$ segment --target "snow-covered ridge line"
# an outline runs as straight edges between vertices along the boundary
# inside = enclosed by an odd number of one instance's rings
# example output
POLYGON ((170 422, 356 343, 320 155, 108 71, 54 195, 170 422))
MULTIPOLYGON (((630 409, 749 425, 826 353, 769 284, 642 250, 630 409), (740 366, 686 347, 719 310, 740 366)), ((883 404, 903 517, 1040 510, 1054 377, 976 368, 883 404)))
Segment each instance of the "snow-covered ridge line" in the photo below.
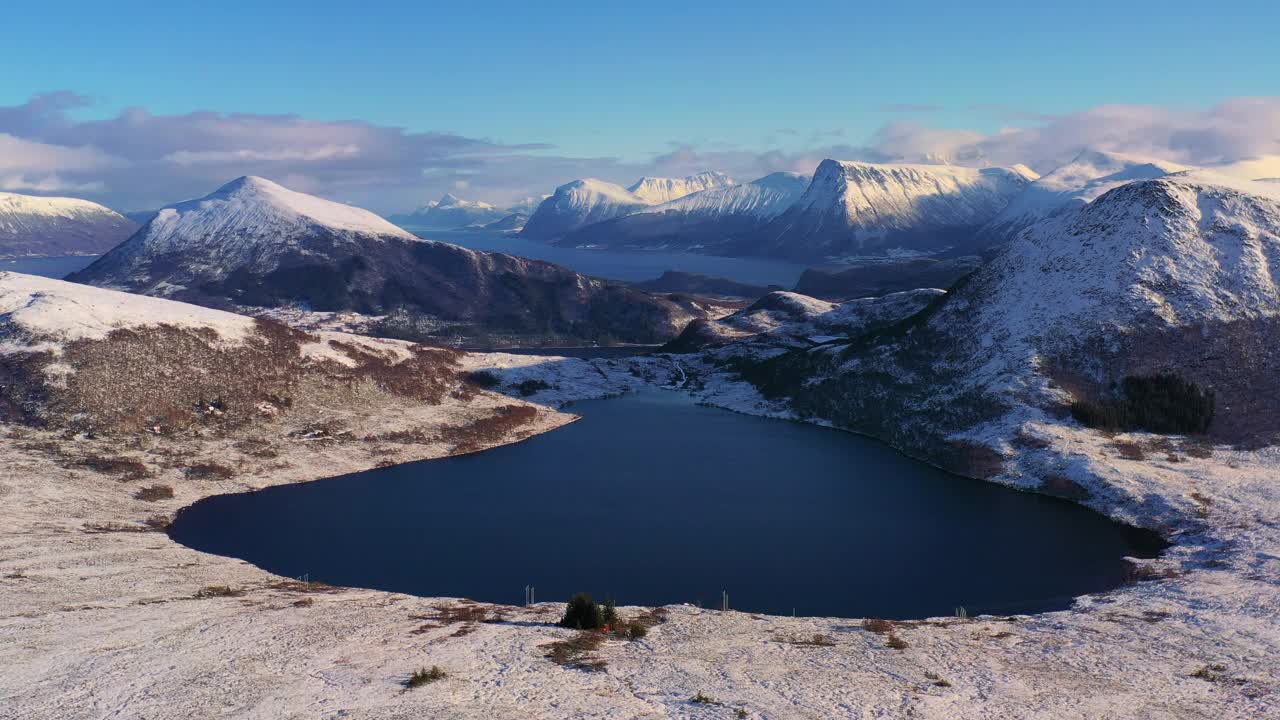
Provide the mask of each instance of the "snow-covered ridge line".
POLYGON ((140 232, 152 247, 172 246, 186 242, 189 238, 231 233, 280 233, 286 240, 317 225, 335 231, 413 239, 413 235, 369 211, 294 191, 263 178, 248 176, 233 180, 207 196, 163 208, 140 232))
POLYGON ((0 192, 0 257, 19 256, 100 254, 129 236, 138 226, 131 220, 97 203, 75 198, 37 196, 0 192))
POLYGON ((738 182, 724 173, 709 171, 681 178, 643 177, 626 190, 646 203, 659 204, 669 202, 696 193, 717 188, 735 186, 738 182))
POLYGON ((65 342, 103 339, 115 330, 168 325, 175 327, 213 329, 226 341, 240 341, 253 332, 254 320, 244 316, 189 304, 8 271, 0 271, 0 318, 38 339, 65 342))
POLYGON ((723 173, 705 172, 683 178, 642 178, 629 187, 593 178, 578 179, 557 187, 554 193, 540 203, 525 225, 522 234, 541 239, 551 239, 582 227, 631 214, 646 207, 663 203, 695 193, 716 188, 733 186, 737 182, 723 173))

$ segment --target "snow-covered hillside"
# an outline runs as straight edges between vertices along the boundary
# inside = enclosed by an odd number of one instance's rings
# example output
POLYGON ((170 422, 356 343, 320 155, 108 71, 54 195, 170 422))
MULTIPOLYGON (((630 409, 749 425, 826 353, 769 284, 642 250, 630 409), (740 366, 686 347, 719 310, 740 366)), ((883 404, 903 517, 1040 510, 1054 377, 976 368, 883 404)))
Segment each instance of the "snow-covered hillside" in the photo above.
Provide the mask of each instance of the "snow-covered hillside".
POLYGON ((209 305, 245 308, 294 306, 306 311, 351 311, 373 316, 395 315, 396 328, 384 325, 382 332, 412 337, 465 337, 496 332, 544 338, 571 334, 580 339, 607 336, 625 341, 654 342, 674 336, 688 320, 701 316, 700 310, 581 275, 551 264, 497 253, 477 252, 449 244, 422 240, 367 211, 295 192, 260 178, 240 178, 204 198, 166 208, 128 240, 73 277, 75 281, 209 305))
POLYGON ((734 244, 748 238, 764 224, 781 214, 801 197, 810 180, 807 176, 786 172, 777 172, 748 183, 725 186, 692 193, 671 201, 638 209, 625 216, 585 226, 565 235, 560 243, 568 246, 603 245, 651 249, 668 248, 733 253, 734 244))
POLYGON ((438 201, 429 204, 411 213, 391 217, 397 222, 407 226, 425 229, 452 229, 475 225, 483 225, 497 221, 510 214, 510 211, 482 201, 470 201, 461 199, 448 192, 438 201))
POLYGON ((972 244, 975 231, 1001 211, 1037 175, 1025 167, 977 169, 944 165, 879 164, 860 162, 845 162, 828 159, 820 164, 809 187, 796 203, 762 230, 752 249, 758 254, 809 259, 867 256, 930 254, 972 244))
POLYGON ((626 189, 644 202, 655 205, 665 203, 696 193, 712 189, 734 186, 738 182, 721 172, 709 171, 681 178, 643 177, 626 189))
POLYGON ((1176 163, 1096 150, 1088 150, 1081 153, 1069 163, 1033 181, 1006 206, 982 231, 998 238, 1011 238, 1019 231, 1050 215, 1077 210, 1106 192, 1134 180, 1153 179, 1190 169, 1176 163))
POLYGON ((1005 338, 1004 347, 1013 339, 1035 343, 1036 352, 1046 352, 1050 341, 1062 348, 1092 334, 1114 335, 1121 332, 1239 320, 1280 314, 1280 292, 1274 278, 1280 271, 1280 189, 1268 184, 1236 180, 1204 171, 1186 171, 1151 180, 1140 180, 1113 188, 1076 213, 1057 216, 1033 226, 975 278, 973 292, 982 294, 983 302, 974 319, 988 334, 1005 338))
POLYGON ((541 203, 526 223, 521 234, 538 239, 551 239, 583 226, 628 214, 650 204, 623 187, 609 182, 590 178, 575 180, 558 187, 552 195, 541 203))
POLYGON ((513 233, 522 230, 529 216, 522 213, 510 213, 497 220, 482 225, 481 228, 488 231, 509 232, 513 233))
POLYGON ((101 254, 124 240, 136 230, 137 224, 100 204, 74 198, 33 196, 0 191, 0 257, 80 255, 101 254))
POLYGON ((538 206, 524 227, 522 234, 538 239, 554 239, 579 228, 630 214, 642 209, 706 190, 736 185, 736 181, 726 175, 716 172, 705 172, 683 178, 660 178, 644 177, 628 188, 612 183, 592 178, 576 180, 561 186, 538 206))
MULTIPOLYGON (((759 338, 759 343, 750 350, 754 354, 767 353, 781 349, 808 347, 839 341, 880 326, 900 321, 913 315, 944 294, 943 290, 923 288, 875 297, 858 298, 839 303, 832 303, 793 292, 777 291, 767 294, 748 307, 723 318, 701 320, 691 323, 679 337, 666 347, 675 352, 686 352, 750 338, 759 338)), ((735 347, 729 356, 743 352, 743 347, 735 347)))

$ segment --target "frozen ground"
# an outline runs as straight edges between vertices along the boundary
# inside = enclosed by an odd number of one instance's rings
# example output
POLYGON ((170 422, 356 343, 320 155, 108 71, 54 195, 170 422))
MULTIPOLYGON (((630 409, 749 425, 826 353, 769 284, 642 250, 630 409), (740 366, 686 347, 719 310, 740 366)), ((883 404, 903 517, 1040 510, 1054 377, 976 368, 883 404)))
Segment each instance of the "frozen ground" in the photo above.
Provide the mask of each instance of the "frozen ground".
MULTIPOLYGON (((332 397, 303 385, 293 409, 227 432, 81 434, 0 424, 0 718, 684 718, 1259 718, 1280 715, 1280 451, 1196 447, 1139 435, 1107 437, 1033 414, 974 430, 988 446, 1005 448, 1009 459, 1000 481, 1027 488, 1055 476, 1063 489, 1086 488, 1092 508, 1160 531, 1175 544, 1161 560, 1135 565, 1135 583, 1109 593, 1081 598, 1072 610, 1029 617, 944 618, 868 629, 858 619, 769 617, 676 606, 640 640, 606 640, 593 654, 604 666, 591 672, 548 660, 546 645, 574 635, 553 626, 560 604, 472 609, 464 620, 461 600, 325 587, 272 575, 243 562, 188 550, 155 529, 177 510, 204 496, 343 474, 384 464, 442 456, 458 449, 426 431, 475 426, 500 408, 537 402, 529 422, 480 439, 478 447, 515 441, 574 420, 562 403, 623 392, 642 382, 683 386, 709 402, 758 414, 788 414, 730 376, 689 357, 599 361, 476 353, 458 359, 458 372, 493 374, 491 391, 419 406, 365 390, 332 397), (414 670, 441 667, 444 679, 407 691, 402 684, 414 670), (305 410, 312 405, 344 433, 325 432, 305 410), (140 490, 169 485, 174 497, 140 500, 140 490), (137 466, 95 466, 93 458, 128 458, 137 466), (397 432, 416 432, 423 441, 395 440, 397 432), (224 466, 230 473, 192 471, 224 466), (482 609, 493 623, 473 619, 482 609)), ((60 294, 13 280, 12 292, 32 298, 0 308, 31 335, 15 335, 4 352, 58 345, 57 337, 91 340, 123 325, 157 322, 217 329, 207 341, 234 345, 252 331, 251 321, 202 309, 176 314, 173 303, 145 298, 113 311, 99 289, 60 294), (67 324, 68 303, 93 305, 89 321, 67 324)), ((343 364, 339 339, 402 358, 409 346, 321 333, 302 347, 303 357, 343 364)), ((1052 567, 1010 567, 1008 572, 1054 572, 1052 567)))

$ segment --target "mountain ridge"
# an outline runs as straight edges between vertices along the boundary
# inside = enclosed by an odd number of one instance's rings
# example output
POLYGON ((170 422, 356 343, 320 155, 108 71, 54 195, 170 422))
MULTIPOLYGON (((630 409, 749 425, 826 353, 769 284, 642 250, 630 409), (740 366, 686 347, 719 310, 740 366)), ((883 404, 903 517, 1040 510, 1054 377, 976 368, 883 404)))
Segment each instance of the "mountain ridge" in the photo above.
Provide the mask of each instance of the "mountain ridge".
POLYGON ((132 234, 139 227, 133 221, 100 204, 76 198, 39 196, 5 192, 0 192, 0 257, 79 255, 101 254, 132 234))

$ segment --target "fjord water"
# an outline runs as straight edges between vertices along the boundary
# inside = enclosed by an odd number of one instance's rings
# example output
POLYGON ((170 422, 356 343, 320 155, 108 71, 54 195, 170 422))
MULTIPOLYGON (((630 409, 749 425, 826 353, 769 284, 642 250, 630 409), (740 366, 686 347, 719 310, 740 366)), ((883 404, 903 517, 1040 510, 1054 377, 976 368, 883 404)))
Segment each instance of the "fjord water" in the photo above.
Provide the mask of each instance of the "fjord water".
POLYGON ((425 238, 455 244, 475 250, 499 252, 527 258, 548 261, 587 275, 627 282, 635 282, 654 279, 669 270, 708 275, 761 286, 774 285, 790 288, 795 286, 806 265, 771 259, 722 257, 692 253, 649 250, 624 251, 600 249, 584 249, 561 247, 548 243, 500 233, 463 231, 430 231, 407 226, 408 230, 425 238))
POLYGON ((198 550, 242 558, 274 573, 335 584, 502 603, 522 602, 524 585, 534 585, 539 601, 563 601, 579 590, 634 606, 688 602, 718 607, 721 590, 728 591, 732 608, 774 614, 902 618, 948 615, 962 605, 970 614, 1032 612, 1066 608, 1074 595, 1109 589, 1125 580, 1125 555, 1150 556, 1161 547, 1158 539, 1061 500, 953 476, 900 455, 875 441, 820 427, 753 417, 695 405, 687 396, 670 391, 650 390, 621 398, 577 403, 581 421, 524 442, 461 457, 413 463, 302 484, 207 498, 180 513, 170 531, 174 539, 198 550))
POLYGON ((8 259, 0 259, 0 271, 9 271, 58 279, 62 279, 69 274, 85 268, 99 256, 56 256, 54 257, 28 257, 8 259))

